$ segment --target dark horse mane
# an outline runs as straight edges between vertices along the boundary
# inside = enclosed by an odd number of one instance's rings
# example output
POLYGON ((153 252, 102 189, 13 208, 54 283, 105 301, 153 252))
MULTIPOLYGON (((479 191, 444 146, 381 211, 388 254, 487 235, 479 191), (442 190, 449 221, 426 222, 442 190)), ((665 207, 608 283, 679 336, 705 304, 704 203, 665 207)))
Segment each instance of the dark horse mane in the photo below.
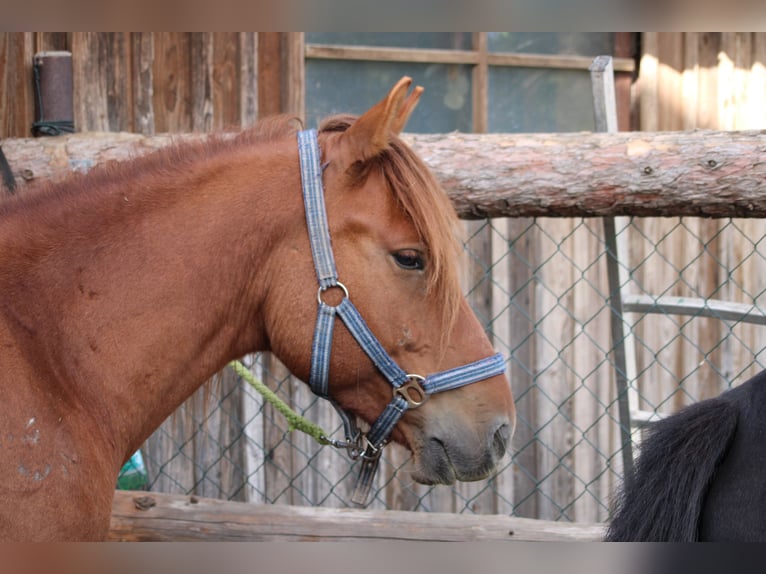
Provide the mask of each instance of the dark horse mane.
POLYGON ((609 541, 656 541, 685 542, 701 540, 766 540, 766 497, 764 493, 764 476, 766 472, 766 370, 744 383, 718 397, 694 404, 663 420, 652 424, 643 443, 632 476, 626 476, 625 485, 614 501, 614 513, 605 538, 609 541))
POLYGON ((625 485, 614 501, 615 512, 606 537, 608 541, 695 541, 698 537, 698 523, 705 494, 716 469, 727 450, 737 422, 736 409, 729 401, 718 398, 690 405, 675 415, 652 424, 647 431, 632 477, 626 477, 625 485), (710 434, 710 429, 718 429, 709 440, 699 439, 710 434))

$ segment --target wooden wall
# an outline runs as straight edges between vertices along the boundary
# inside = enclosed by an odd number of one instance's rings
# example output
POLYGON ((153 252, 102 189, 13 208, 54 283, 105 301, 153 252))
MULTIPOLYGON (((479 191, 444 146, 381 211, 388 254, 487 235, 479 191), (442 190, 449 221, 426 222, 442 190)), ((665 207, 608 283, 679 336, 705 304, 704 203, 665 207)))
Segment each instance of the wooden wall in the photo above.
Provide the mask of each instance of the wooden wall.
MULTIPOLYGON (((766 33, 644 33, 639 83, 639 127, 645 131, 669 131, 702 128, 726 130, 766 129, 766 33)), ((764 220, 715 220, 691 218, 652 219, 636 220, 631 237, 631 265, 637 268, 634 288, 658 294, 711 298, 764 305, 762 278, 766 272, 761 241, 766 231, 764 220)), ((740 383, 764 366, 756 361, 766 342, 766 334, 762 328, 750 325, 729 325, 719 320, 652 317, 635 317, 642 348, 638 356, 639 372, 643 371, 640 386, 645 406, 662 402, 678 388, 678 380, 684 380, 682 393, 676 393, 661 409, 667 413, 689 402, 716 395, 732 384, 740 383), (674 366, 670 369, 656 362, 655 355, 674 366)))
POLYGON ((257 35, 253 33, 0 33, 0 119, 0 137, 29 137, 34 114, 31 66, 35 52, 50 50, 69 50, 73 53, 74 114, 76 131, 125 131, 148 134, 214 130, 249 125, 257 119, 258 80, 257 35))

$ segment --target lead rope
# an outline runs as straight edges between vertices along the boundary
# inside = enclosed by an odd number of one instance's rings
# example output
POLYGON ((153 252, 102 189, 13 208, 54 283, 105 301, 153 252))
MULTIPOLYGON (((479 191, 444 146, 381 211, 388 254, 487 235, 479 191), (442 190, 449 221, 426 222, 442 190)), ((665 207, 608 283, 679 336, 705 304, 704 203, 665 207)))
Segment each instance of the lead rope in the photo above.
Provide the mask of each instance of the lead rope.
POLYGON ((294 411, 271 390, 262 382, 253 376, 251 372, 239 361, 235 360, 228 365, 243 379, 247 382, 261 394, 267 402, 271 403, 278 411, 284 415, 288 422, 289 431, 299 430, 312 437, 321 445, 346 446, 339 441, 335 441, 328 438, 328 434, 320 427, 294 411))

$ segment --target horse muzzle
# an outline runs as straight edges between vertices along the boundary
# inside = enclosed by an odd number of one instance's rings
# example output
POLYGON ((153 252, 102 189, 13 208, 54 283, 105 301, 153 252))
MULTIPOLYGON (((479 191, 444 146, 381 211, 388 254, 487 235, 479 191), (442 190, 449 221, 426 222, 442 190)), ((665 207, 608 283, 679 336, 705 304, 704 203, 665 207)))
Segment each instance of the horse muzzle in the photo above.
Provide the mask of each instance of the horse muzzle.
POLYGON ((413 479, 422 484, 452 484, 456 481, 475 481, 484 479, 493 474, 508 450, 513 430, 512 422, 506 418, 495 419, 478 438, 475 432, 461 432, 455 429, 444 430, 425 437, 419 448, 413 450, 413 479))

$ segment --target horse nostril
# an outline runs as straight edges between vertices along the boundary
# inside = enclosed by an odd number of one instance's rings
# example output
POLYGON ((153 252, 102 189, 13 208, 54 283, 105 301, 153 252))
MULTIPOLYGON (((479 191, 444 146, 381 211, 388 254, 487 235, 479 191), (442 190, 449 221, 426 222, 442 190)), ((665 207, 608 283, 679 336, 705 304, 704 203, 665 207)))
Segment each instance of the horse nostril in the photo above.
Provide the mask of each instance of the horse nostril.
POLYGON ((504 423, 496 430, 493 436, 493 449, 498 457, 502 457, 505 453, 507 451, 511 433, 511 429, 509 424, 504 423))

